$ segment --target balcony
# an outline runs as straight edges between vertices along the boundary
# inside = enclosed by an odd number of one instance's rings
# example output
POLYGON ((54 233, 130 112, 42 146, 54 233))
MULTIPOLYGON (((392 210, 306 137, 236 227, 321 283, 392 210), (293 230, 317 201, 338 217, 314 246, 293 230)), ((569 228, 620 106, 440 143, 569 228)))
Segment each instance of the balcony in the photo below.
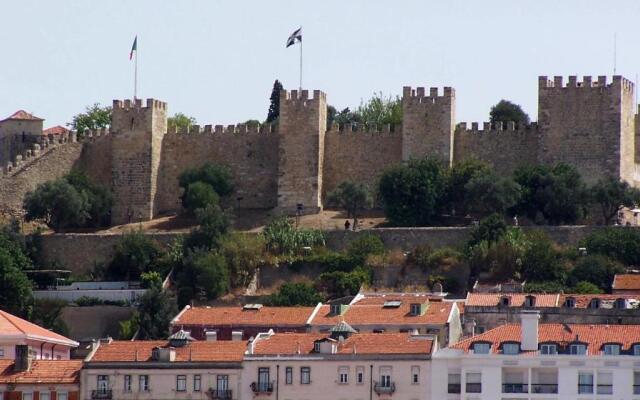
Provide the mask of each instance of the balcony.
POLYGON ((578 384, 578 394, 593 394, 593 384, 578 384))
POLYGON ((113 396, 112 395, 112 390, 102 389, 98 389, 100 390, 92 390, 91 395, 91 399, 94 400, 111 400, 113 396))
POLYGON ((466 392, 467 393, 481 393, 482 391, 482 384, 480 383, 466 383, 466 388, 465 386, 466 392))
POLYGON ((502 393, 528 393, 528 384, 524 383, 506 383, 502 385, 502 393))
POLYGON ((374 385, 374 390, 378 395, 383 394, 391 394, 395 392, 395 384, 394 382, 390 382, 386 384, 375 382, 374 385))
POLYGON ((213 400, 231 400, 232 398, 232 391, 230 390, 215 389, 211 388, 208 392, 209 398, 213 400))
POLYGON ((256 394, 271 394, 273 391, 273 382, 253 382, 252 384, 251 382, 251 387, 252 391, 256 394))
POLYGON ((613 394, 613 385, 607 384, 598 384, 597 387, 597 394, 613 394))
POLYGON ((532 384, 531 387, 531 393, 542 394, 557 394, 558 392, 558 384, 532 384))
POLYGON ((459 383, 452 383, 448 384, 448 393, 451 394, 457 394, 461 393, 461 384, 459 383))

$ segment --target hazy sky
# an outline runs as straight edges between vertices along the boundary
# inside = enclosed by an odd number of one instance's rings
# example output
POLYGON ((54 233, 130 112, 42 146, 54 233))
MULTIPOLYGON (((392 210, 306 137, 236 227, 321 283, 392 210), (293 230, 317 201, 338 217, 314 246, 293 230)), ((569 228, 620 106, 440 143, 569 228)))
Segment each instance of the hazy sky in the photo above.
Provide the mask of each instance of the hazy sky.
POLYGON ((298 47, 284 48, 288 35, 301 24, 304 37, 304 88, 325 90, 329 103, 339 108, 356 106, 374 92, 400 94, 403 86, 453 86, 457 92, 457 121, 485 121, 491 105, 503 98, 522 104, 535 121, 537 110, 537 75, 613 75, 613 33, 617 33, 617 72, 632 80, 640 70, 640 1, 570 1, 566 0, 500 1, 379 1, 375 0, 309 1, 244 1, 148 0, 124 1, 0 0, 2 19, 0 26, 0 118, 22 108, 46 119, 45 126, 64 124, 94 101, 109 105, 112 99, 133 97, 133 63, 127 58, 134 36, 138 35, 139 63, 139 97, 154 97, 168 102, 171 113, 179 111, 195 116, 200 124, 225 124, 265 118, 273 79, 280 79, 288 90, 298 87, 298 47))

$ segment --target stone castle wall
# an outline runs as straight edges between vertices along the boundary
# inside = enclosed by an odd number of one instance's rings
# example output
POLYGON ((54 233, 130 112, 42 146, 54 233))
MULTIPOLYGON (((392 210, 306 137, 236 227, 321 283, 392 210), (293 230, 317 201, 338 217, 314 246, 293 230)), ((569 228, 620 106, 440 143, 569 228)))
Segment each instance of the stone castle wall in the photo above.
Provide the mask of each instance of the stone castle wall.
POLYGON ((374 191, 378 179, 383 170, 402 161, 402 138, 400 130, 392 132, 388 125, 381 130, 367 130, 360 126, 345 126, 340 129, 335 123, 325 135, 325 144, 323 182, 324 196, 332 191, 341 183, 348 180, 353 182, 362 183, 374 191))
POLYGON ((484 161, 493 166, 498 175, 509 175, 520 165, 537 165, 539 134, 535 124, 525 127, 516 127, 513 122, 505 124, 501 123, 493 126, 486 121, 480 130, 478 123, 472 123, 470 130, 465 122, 458 124, 455 132, 454 163, 473 158, 484 161))

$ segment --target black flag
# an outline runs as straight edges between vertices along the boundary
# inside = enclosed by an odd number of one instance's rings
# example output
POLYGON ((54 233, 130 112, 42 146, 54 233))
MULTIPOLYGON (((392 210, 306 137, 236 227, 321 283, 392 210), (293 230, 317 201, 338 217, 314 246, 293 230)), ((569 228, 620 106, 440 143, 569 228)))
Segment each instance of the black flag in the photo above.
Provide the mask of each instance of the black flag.
POLYGON ((286 46, 287 48, 296 43, 296 41, 301 42, 302 40, 302 29, 300 26, 300 28, 296 30, 291 34, 287 40, 286 46))

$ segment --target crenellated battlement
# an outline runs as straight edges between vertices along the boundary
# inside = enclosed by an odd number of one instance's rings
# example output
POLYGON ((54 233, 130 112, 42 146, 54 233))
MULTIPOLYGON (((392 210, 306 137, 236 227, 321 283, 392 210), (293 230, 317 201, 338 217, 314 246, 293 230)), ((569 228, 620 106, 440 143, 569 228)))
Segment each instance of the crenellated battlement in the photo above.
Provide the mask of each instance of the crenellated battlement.
POLYGON ((412 103, 424 104, 435 103, 444 100, 449 101, 453 98, 455 98, 455 90, 451 87, 444 87, 441 95, 439 92, 439 88, 435 87, 429 88, 429 93, 427 94, 425 87, 416 87, 415 89, 410 86, 405 86, 403 89, 403 100, 412 103))
POLYGON ((277 124, 264 123, 266 124, 240 124, 223 126, 225 125, 211 125, 211 124, 202 126, 198 125, 193 125, 189 127, 181 127, 181 130, 174 127, 168 129, 167 134, 190 135, 195 135, 199 134, 204 135, 212 135, 231 134, 235 135, 256 134, 269 134, 277 132, 277 124))
POLYGON ((625 91, 631 92, 634 88, 634 83, 631 81, 619 75, 614 75, 611 84, 607 82, 607 76, 599 76, 595 79, 591 76, 583 76, 582 81, 578 81, 578 76, 569 76, 565 85, 563 76, 554 76, 552 80, 545 76, 539 76, 539 90, 556 90, 572 88, 607 88, 620 87, 625 91))
POLYGON ((134 99, 133 101, 129 99, 121 100, 113 100, 113 110, 122 110, 126 111, 151 109, 166 110, 167 106, 166 102, 159 101, 149 97, 146 101, 146 105, 143 106, 143 102, 142 99, 134 99))
POLYGON ((395 131, 395 126, 388 124, 379 125, 371 124, 360 124, 356 123, 348 124, 343 124, 341 125, 335 122, 331 124, 331 125, 327 131, 327 134, 345 134, 356 133, 363 134, 363 133, 375 135, 376 134, 382 135, 383 134, 393 134, 395 131))
POLYGON ((465 122, 458 123, 456 127, 456 133, 467 134, 487 134, 511 132, 516 133, 526 133, 537 132, 538 126, 536 122, 525 125, 519 125, 514 121, 507 122, 497 122, 493 123, 489 122, 483 122, 481 126, 478 122, 473 122, 469 125, 465 122))
POLYGON ((320 101, 326 102, 326 94, 319 90, 313 90, 312 97, 309 97, 310 93, 309 90, 294 90, 288 91, 283 89, 280 93, 280 99, 281 103, 286 102, 303 106, 314 104, 320 101))

